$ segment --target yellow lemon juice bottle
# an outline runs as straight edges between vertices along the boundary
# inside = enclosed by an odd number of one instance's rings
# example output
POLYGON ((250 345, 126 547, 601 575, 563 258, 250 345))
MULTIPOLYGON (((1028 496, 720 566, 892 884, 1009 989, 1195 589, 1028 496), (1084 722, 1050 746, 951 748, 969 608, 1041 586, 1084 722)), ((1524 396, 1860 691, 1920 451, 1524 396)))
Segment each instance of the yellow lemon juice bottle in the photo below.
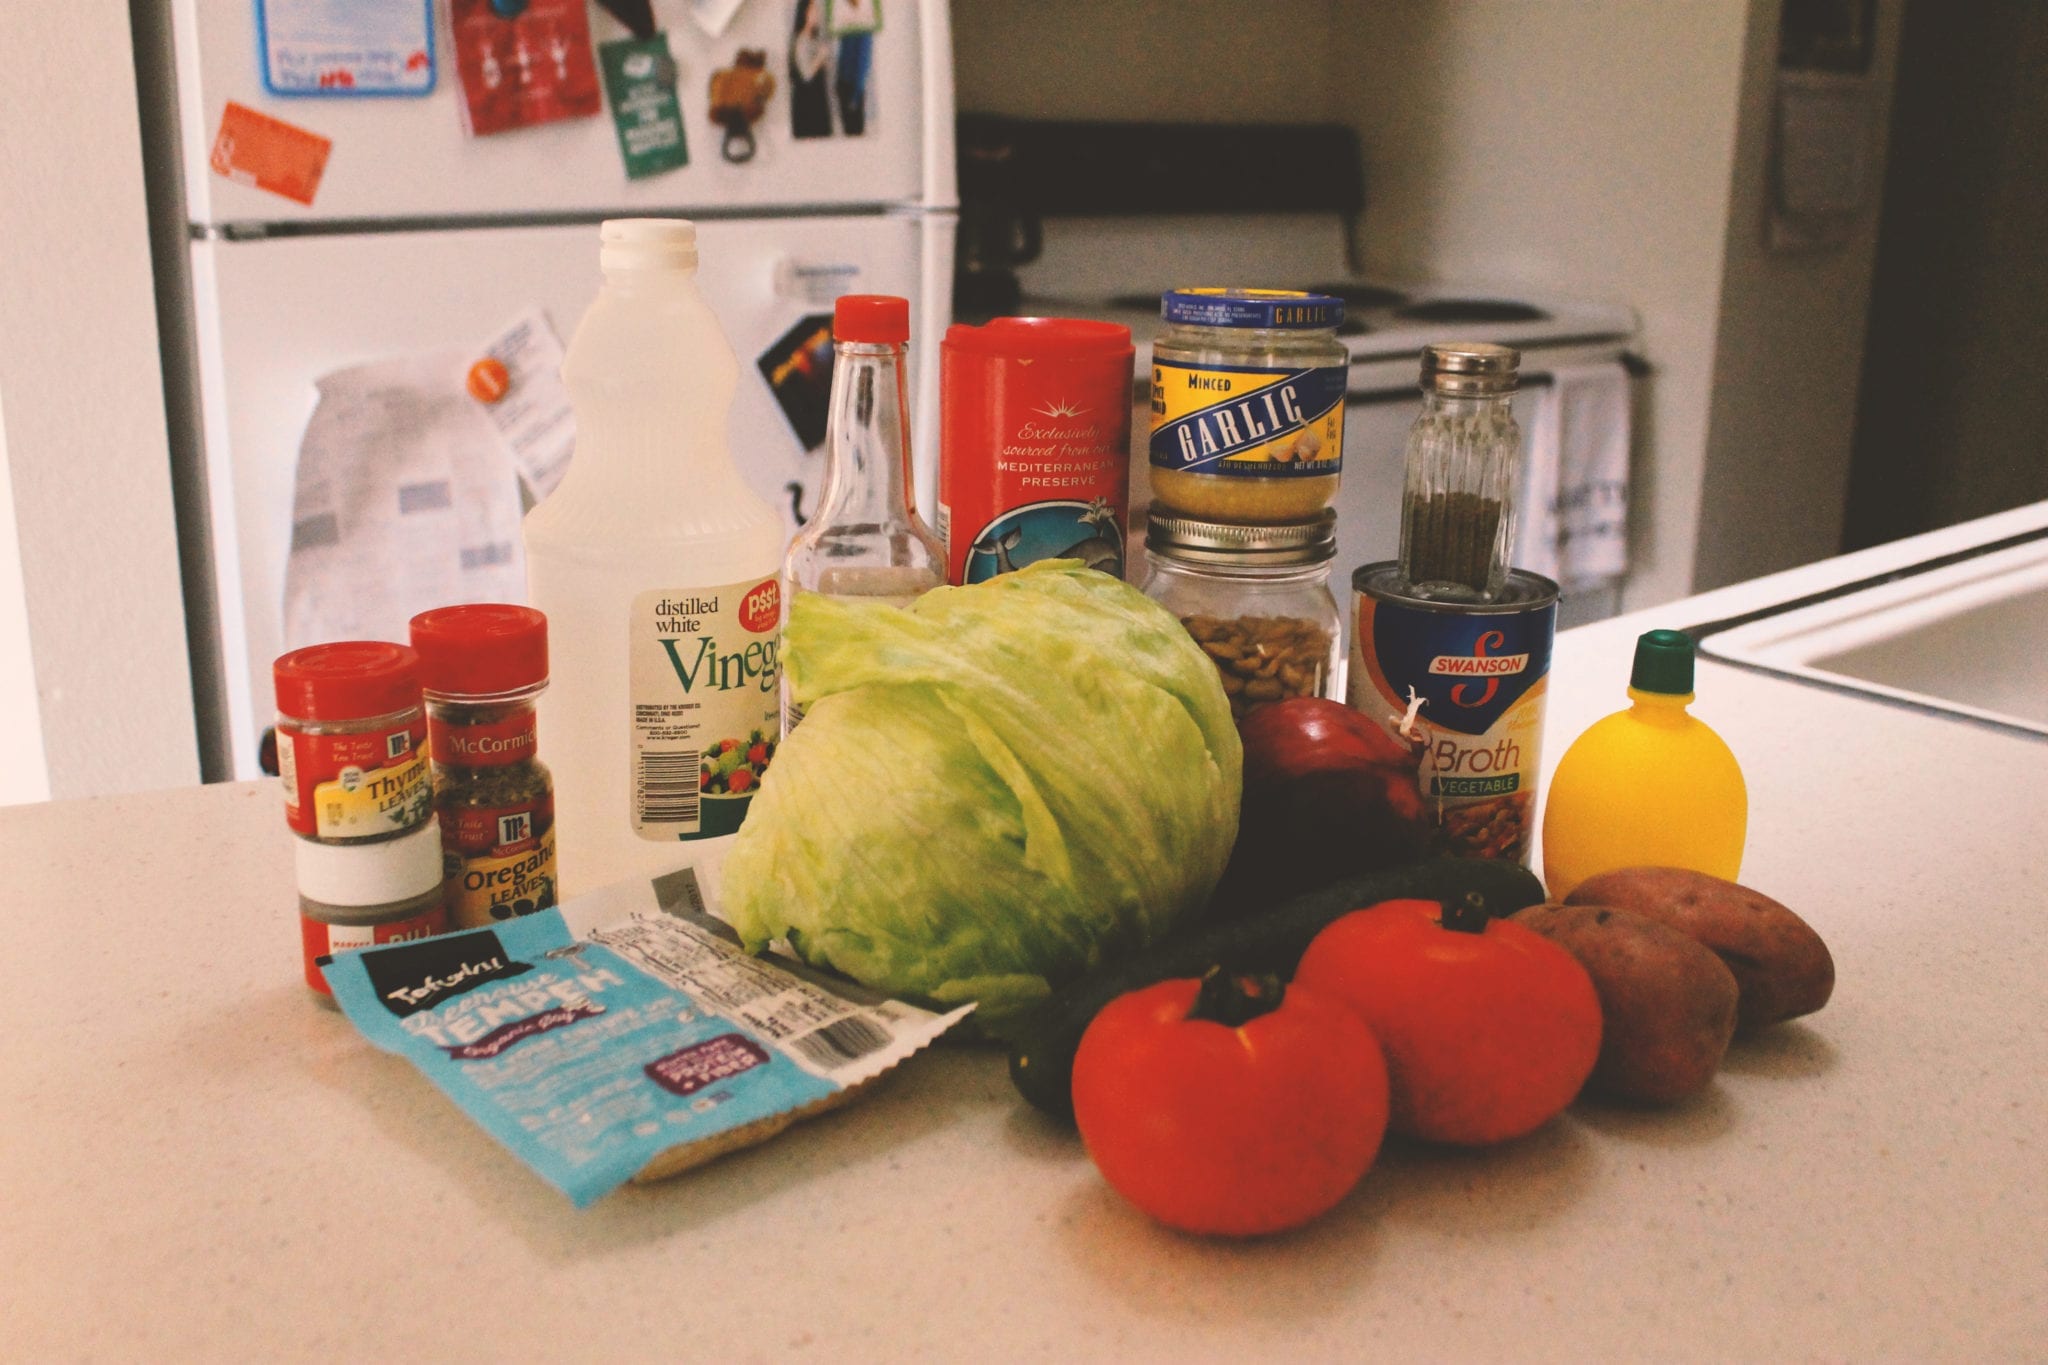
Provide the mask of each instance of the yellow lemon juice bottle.
POLYGON ((1561 899, 1587 878, 1614 869, 1644 865, 1682 867, 1733 880, 1739 871, 1746 833, 1747 791, 1736 759, 1720 736, 1686 710, 1693 700, 1694 654, 1692 639, 1677 630, 1653 630, 1638 638, 1628 693, 1633 705, 1593 724, 1565 751, 1552 780, 1542 827, 1544 881, 1552 900, 1561 899))

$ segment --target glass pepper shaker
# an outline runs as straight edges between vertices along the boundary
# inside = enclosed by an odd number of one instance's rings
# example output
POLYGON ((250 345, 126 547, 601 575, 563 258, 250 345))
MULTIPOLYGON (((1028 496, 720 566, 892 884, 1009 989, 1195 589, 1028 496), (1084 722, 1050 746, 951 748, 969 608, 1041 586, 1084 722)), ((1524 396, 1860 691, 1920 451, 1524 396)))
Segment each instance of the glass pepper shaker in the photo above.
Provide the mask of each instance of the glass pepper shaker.
POLYGON ((1494 602, 1505 584, 1514 528, 1514 496, 1519 463, 1520 431, 1510 408, 1518 377, 1519 352, 1509 347, 1485 343, 1439 343, 1423 347, 1420 380, 1425 402, 1407 437, 1399 565, 1408 593, 1418 598, 1457 603, 1494 602))

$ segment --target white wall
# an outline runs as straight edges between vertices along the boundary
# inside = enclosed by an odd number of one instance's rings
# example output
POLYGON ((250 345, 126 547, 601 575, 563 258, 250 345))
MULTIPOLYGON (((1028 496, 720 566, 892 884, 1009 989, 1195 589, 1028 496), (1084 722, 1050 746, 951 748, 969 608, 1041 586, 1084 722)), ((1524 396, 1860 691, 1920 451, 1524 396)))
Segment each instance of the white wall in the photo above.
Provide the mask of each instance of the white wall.
POLYGON ((1234 122, 1313 122, 1337 118, 1337 88, 1345 78, 1331 34, 1365 7, 1354 0, 1038 0, 953 0, 958 105, 966 111, 1039 118, 1234 122))
POLYGON ((41 715, 30 651, 30 636, 8 459, 4 394, 0 394, 0 805, 42 800, 49 796, 48 772, 42 744, 41 715))
POLYGON ((1871 83, 1873 101, 1867 133, 1871 176, 1866 207, 1842 243, 1787 254, 1770 249, 1766 232, 1772 185, 1778 0, 1752 0, 1752 40, 1745 65, 1734 179, 1731 188, 1705 462, 1695 588, 1717 587, 1834 555, 1841 549, 1877 242, 1887 130, 1903 0, 1880 0, 1871 83))
MULTIPOLYGON (((0 2, 0 50, 13 56, 0 95, 6 153, 0 160, 0 398, 13 535, 0 531, 0 647, 12 662, 0 666, 0 705, 8 705, 25 663, 32 668, 50 795, 68 797, 196 782, 199 775, 172 502, 127 6, 107 0, 83 4, 41 4, 0 2), (9 617, 7 587, 18 572, 23 611, 9 617)), ((29 749, 11 705, 0 760, 29 749)))
POLYGON ((1377 0, 1344 27, 1347 114, 1365 138, 1368 204, 1360 240, 1366 265, 1380 272, 1569 291, 1630 304, 1642 318, 1640 349, 1654 366, 1640 405, 1629 609, 1681 596, 1690 591, 1711 403, 1729 204, 1750 10, 1743 0, 1458 0, 1377 0))

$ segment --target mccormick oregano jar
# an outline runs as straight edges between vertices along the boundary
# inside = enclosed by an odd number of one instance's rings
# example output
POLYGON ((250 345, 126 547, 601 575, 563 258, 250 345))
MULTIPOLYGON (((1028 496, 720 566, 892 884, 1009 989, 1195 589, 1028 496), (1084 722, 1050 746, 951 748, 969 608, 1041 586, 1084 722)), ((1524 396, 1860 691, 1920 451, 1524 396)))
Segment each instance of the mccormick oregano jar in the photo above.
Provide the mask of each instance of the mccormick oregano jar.
POLYGON ((433 609, 411 619, 411 640, 420 657, 427 709, 435 807, 439 817, 449 916, 456 928, 475 928, 557 904, 553 784, 548 768, 538 760, 535 701, 548 682, 547 622, 541 611, 517 605, 472 604, 433 609))
POLYGON ((1200 519, 1243 524, 1269 524, 1306 520, 1328 506, 1337 491, 1342 461, 1344 398, 1348 374, 1348 351, 1336 336, 1344 305, 1334 297, 1297 291, 1231 288, 1190 288, 1166 292, 1161 312, 1168 326, 1153 343, 1152 426, 1149 463, 1154 502, 1200 519))

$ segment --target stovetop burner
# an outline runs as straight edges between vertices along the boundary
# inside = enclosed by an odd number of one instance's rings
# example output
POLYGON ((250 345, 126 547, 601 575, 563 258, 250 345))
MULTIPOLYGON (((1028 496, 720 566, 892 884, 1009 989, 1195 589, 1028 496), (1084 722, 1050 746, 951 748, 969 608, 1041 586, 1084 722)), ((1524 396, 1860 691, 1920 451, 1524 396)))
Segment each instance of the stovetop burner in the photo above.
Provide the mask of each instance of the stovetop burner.
POLYGON ((1411 321, 1434 323, 1513 323, 1546 321, 1550 316, 1546 311, 1529 304, 1503 300, 1467 299, 1435 299, 1399 308, 1396 315, 1411 321))

